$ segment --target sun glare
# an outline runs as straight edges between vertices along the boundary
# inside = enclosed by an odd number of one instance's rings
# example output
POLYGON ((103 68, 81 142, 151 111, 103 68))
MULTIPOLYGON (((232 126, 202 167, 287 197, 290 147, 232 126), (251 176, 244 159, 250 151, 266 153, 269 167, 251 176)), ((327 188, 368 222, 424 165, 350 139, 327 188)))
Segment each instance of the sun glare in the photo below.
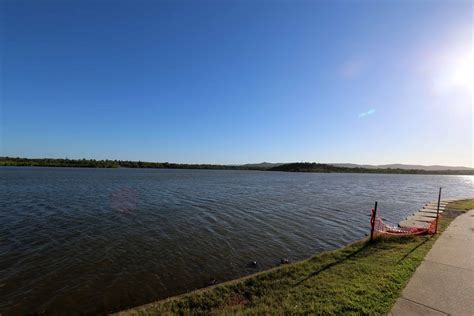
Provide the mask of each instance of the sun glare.
POLYGON ((434 79, 434 85, 437 92, 451 92, 454 90, 459 90, 466 91, 470 93, 474 92, 474 70, 473 55, 472 50, 467 54, 463 55, 451 56, 442 60, 439 64, 439 68, 434 79))
POLYGON ((461 87, 468 88, 472 93, 474 80, 473 67, 473 58, 472 54, 468 54, 466 57, 459 59, 458 63, 455 66, 452 73, 451 78, 452 85, 456 87, 461 87))

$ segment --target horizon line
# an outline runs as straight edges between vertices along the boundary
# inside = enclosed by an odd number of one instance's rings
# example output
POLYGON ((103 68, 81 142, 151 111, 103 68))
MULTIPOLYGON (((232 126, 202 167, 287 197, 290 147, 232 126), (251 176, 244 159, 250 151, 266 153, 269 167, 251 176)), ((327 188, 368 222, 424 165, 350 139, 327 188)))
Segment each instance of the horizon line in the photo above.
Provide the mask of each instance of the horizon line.
POLYGON ((348 164, 353 165, 360 166, 383 167, 393 165, 413 166, 428 167, 437 167, 460 168, 474 169, 474 167, 463 166, 457 165, 453 166, 453 165, 434 164, 428 165, 417 163, 402 163, 398 162, 394 163, 374 164, 368 163, 339 162, 324 162, 300 160, 301 161, 279 162, 273 162, 267 161, 239 163, 221 163, 199 162, 178 162, 145 160, 127 159, 113 159, 105 158, 107 159, 87 158, 83 157, 81 158, 59 157, 25 157, 6 155, 8 156, 0 156, 0 158, 27 159, 54 159, 77 160, 84 160, 107 161, 122 161, 141 162, 164 163, 172 164, 193 165, 210 165, 233 166, 255 165, 264 164, 280 164, 278 165, 297 163, 316 163, 330 165, 348 164))

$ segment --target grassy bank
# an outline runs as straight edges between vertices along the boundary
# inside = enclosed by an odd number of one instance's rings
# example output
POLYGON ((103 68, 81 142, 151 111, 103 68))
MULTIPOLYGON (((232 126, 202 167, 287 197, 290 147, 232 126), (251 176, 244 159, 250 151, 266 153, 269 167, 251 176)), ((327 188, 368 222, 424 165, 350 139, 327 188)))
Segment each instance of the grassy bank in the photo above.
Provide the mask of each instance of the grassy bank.
POLYGON ((453 202, 448 204, 448 208, 453 210, 466 211, 472 209, 474 209, 474 199, 468 199, 464 200, 461 200, 453 202))
MULTIPOLYGON (((360 241, 335 251, 326 252, 304 261, 276 268, 250 276, 154 303, 119 313, 123 315, 211 314, 217 315, 238 314, 305 314, 309 313, 320 314, 387 314, 404 287, 435 241, 437 237, 420 236, 388 239, 380 239, 375 242, 360 241)), ((447 212, 440 222, 440 233, 446 228, 459 211, 447 212)), ((454 205, 453 209, 459 206, 454 205)))

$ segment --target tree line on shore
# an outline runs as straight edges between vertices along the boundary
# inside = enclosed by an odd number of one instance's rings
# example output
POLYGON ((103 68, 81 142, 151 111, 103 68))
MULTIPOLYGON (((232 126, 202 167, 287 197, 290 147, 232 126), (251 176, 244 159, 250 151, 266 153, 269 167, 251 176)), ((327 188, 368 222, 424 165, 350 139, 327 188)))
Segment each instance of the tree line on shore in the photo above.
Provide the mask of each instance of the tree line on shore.
POLYGON ((303 162, 305 163, 291 163, 273 167, 267 170, 272 171, 301 172, 320 172, 329 173, 333 172, 342 173, 375 173, 398 174, 411 174, 456 175, 474 175, 474 170, 432 170, 412 169, 390 168, 374 168, 352 167, 335 166, 326 164, 303 162))
POLYGON ((410 169, 388 168, 375 168, 347 167, 335 166, 327 164, 303 162, 301 163, 289 163, 271 167, 267 167, 259 165, 228 165, 206 164, 183 164, 164 162, 150 162, 123 160, 105 160, 85 159, 51 158, 30 158, 8 157, 0 157, 0 166, 24 166, 47 167, 72 167, 95 168, 147 168, 170 169, 204 169, 227 170, 251 170, 272 171, 295 172, 334 173, 375 173, 398 174, 418 174, 451 175, 474 175, 474 170, 432 170, 410 169))
POLYGON ((107 160, 85 159, 51 158, 38 158, 0 157, 0 166, 25 166, 48 167, 71 167, 94 168, 148 168, 171 169, 211 169, 234 170, 263 170, 258 168, 235 165, 198 164, 183 164, 164 162, 148 162, 124 160, 107 160))

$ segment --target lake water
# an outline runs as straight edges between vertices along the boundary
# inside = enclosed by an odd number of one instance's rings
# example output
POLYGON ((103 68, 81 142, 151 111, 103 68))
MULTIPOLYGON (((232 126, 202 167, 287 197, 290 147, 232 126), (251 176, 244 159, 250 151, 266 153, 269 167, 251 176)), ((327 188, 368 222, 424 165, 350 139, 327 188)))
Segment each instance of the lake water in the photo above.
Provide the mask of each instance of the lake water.
POLYGON ((337 248, 365 236, 369 229, 369 214, 375 200, 379 201, 379 210, 386 220, 397 223, 427 202, 437 199, 438 188, 443 186, 443 198, 474 196, 474 177, 464 176, 290 173, 276 172, 199 170, 118 169, 4 168, 0 169, 0 312, 2 316, 35 312, 53 314, 103 313, 141 304, 208 285, 210 279, 224 281, 277 265, 281 258, 301 260, 324 250, 337 248), (248 266, 249 261, 258 261, 257 267, 248 266))

